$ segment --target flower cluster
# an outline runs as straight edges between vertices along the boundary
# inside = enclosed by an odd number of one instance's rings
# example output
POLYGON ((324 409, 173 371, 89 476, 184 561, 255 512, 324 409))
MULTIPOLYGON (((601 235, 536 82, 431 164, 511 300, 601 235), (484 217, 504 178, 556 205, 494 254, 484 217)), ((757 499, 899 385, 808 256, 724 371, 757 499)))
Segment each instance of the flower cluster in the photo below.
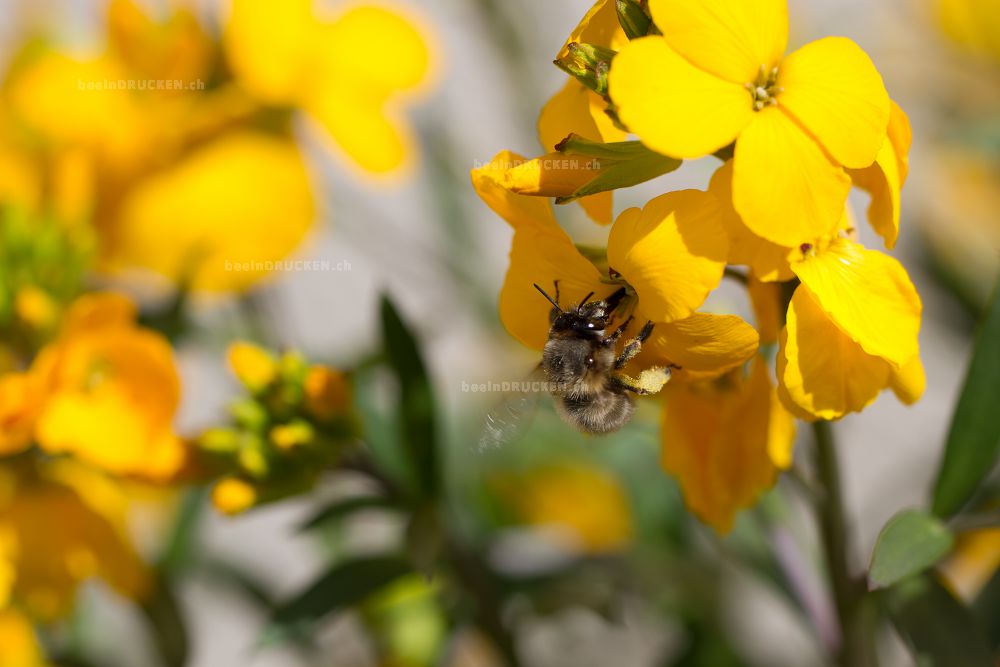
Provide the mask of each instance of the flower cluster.
POLYGON ((356 437, 349 383, 344 375, 324 365, 308 365, 300 355, 290 352, 278 358, 262 348, 248 343, 234 343, 229 350, 230 366, 249 395, 231 404, 232 425, 208 430, 198 440, 199 449, 211 458, 211 465, 222 478, 214 485, 213 502, 219 510, 228 514, 237 514, 260 504, 281 499, 311 489, 323 470, 336 463, 356 437))
POLYGON ((785 0, 651 0, 647 3, 598 1, 574 31, 555 61, 571 77, 541 111, 538 130, 546 154, 531 161, 506 151, 471 174, 478 195, 514 229, 509 271, 500 295, 500 316, 508 331, 524 344, 539 350, 547 339, 547 304, 531 286, 558 284, 568 303, 593 291, 599 298, 625 286, 636 323, 651 321, 656 326, 634 365, 676 367, 672 383, 664 392, 663 467, 678 477, 690 508, 715 527, 727 531, 736 510, 748 505, 791 463, 795 416, 805 420, 836 419, 865 408, 887 387, 908 404, 920 397, 925 380, 917 348, 922 304, 904 269, 893 257, 860 245, 846 199, 853 185, 871 194, 868 220, 889 250, 896 244, 900 223, 900 190, 907 175, 910 130, 906 114, 892 102, 872 61, 853 41, 840 37, 824 38, 787 53, 788 15, 785 0), (607 235, 606 252, 577 246, 559 225, 545 196, 562 203, 578 200, 593 221, 611 223, 613 190, 643 182, 679 167, 682 160, 714 156, 722 162, 705 190, 672 191, 619 214, 607 235), (736 316, 699 311, 727 273, 746 285, 757 330, 736 316))
POLYGON ((84 53, 52 40, 31 41, 15 52, 4 79, 0 109, 0 204, 75 223, 95 222, 99 265, 105 273, 146 276, 160 283, 213 291, 245 290, 269 274, 267 270, 231 271, 226 266, 265 265, 294 253, 313 226, 318 207, 305 156, 293 133, 296 110, 304 112, 335 154, 365 175, 382 176, 403 173, 412 156, 414 142, 397 109, 427 81, 432 64, 428 42, 412 20, 391 9, 368 5, 348 5, 331 15, 317 14, 309 0, 272 3, 236 0, 220 8, 218 35, 204 26, 191 8, 172 2, 163 16, 153 17, 136 0, 112 0, 105 14, 106 43, 84 53))

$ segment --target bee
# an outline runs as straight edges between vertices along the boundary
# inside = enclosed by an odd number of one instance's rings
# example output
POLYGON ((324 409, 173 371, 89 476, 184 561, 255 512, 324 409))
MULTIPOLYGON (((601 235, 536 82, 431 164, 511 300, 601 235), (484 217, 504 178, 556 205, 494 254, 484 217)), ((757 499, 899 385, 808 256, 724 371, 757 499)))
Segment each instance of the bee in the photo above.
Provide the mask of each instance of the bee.
MULTIPOLYGON (((633 395, 655 394, 670 380, 671 367, 655 367, 644 370, 636 377, 628 376, 622 369, 640 352, 642 344, 652 333, 654 324, 648 320, 636 336, 626 341, 619 354, 618 344, 632 320, 632 315, 609 332, 614 317, 626 294, 624 287, 605 299, 592 301, 593 291, 579 303, 567 309, 560 307, 558 280, 553 298, 535 283, 534 287, 552 304, 549 333, 538 369, 547 381, 555 402, 556 411, 564 421, 584 433, 603 434, 614 432, 628 422, 634 411, 633 395)), ((534 397, 527 395, 520 395, 507 400, 487 416, 485 429, 480 441, 480 449, 497 447, 513 439, 523 431, 525 422, 534 409, 534 397)))

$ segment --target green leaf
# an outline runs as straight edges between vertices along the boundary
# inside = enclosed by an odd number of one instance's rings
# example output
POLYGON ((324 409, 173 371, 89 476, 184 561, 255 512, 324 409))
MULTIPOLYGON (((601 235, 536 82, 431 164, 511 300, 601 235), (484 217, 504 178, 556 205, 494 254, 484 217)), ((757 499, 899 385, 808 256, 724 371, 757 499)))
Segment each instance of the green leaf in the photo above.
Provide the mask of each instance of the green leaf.
POLYGON ((872 557, 869 575, 870 583, 876 587, 887 587, 910 576, 917 574, 934 565, 951 550, 955 538, 940 520, 924 512, 917 510, 906 510, 895 515, 884 526, 877 540, 872 557))
POLYGON ((402 576, 412 571, 410 564, 404 559, 394 556, 378 556, 353 560, 336 565, 298 595, 280 606, 273 612, 270 624, 262 638, 263 644, 273 644, 292 638, 307 635, 314 625, 330 614, 356 605, 364 601, 368 596, 402 576))
POLYGON ((344 518, 357 511, 367 509, 389 509, 393 507, 393 503, 388 499, 382 496, 358 496, 339 499, 327 505, 316 512, 308 519, 301 524, 300 529, 304 531, 312 530, 330 522, 344 518))
POLYGON ((616 9, 618 16, 619 22, 626 35, 630 40, 639 38, 647 35, 652 24, 652 21, 636 0, 616 0, 616 9))
POLYGON ((902 636, 909 644, 915 655, 917 664, 938 667, 992 667, 994 663, 986 636, 968 609, 951 595, 952 594, 928 574, 903 581, 889 589, 888 604, 891 618, 902 636))
POLYGON ((574 201, 579 198, 617 189, 629 187, 648 181, 675 170, 680 167, 683 161, 646 150, 644 154, 615 164, 602 170, 599 176, 593 179, 569 196, 555 199, 557 204, 564 204, 574 201))
POLYGON ((977 336, 965 383, 953 416, 944 454, 933 492, 932 511, 939 516, 950 516, 962 508, 974 494, 983 480, 990 474, 1000 454, 1000 413, 997 404, 1000 393, 1000 280, 998 280, 977 336))
POLYGON ((408 458, 416 475, 421 491, 427 497, 433 496, 438 489, 439 479, 437 452, 434 394, 416 338, 400 316, 396 308, 387 296, 383 296, 381 308, 384 345, 389 362, 398 379, 400 387, 400 411, 402 418, 402 437, 408 458))
POLYGON ((555 147, 557 151, 565 154, 596 158, 611 161, 621 161, 643 156, 652 152, 638 140, 606 143, 588 139, 572 132, 555 147))
POLYGON ((143 614, 151 631, 154 643, 165 667, 183 667, 188 662, 189 644, 187 629, 170 580, 165 575, 159 575, 155 581, 153 589, 141 606, 143 614))

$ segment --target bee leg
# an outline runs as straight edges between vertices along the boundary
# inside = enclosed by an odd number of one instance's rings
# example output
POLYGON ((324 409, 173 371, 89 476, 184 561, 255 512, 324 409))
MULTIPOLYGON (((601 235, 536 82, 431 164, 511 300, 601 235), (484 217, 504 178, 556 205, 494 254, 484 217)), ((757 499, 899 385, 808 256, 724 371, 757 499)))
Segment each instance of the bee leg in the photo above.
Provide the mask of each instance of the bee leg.
POLYGON ((614 332, 603 340, 602 344, 607 345, 613 345, 624 332, 632 320, 633 316, 629 316, 620 326, 616 328, 614 332))
POLYGON ((652 331, 654 324, 650 321, 647 322, 637 336, 628 342, 625 346, 622 352, 616 360, 614 366, 616 370, 622 368, 640 352, 642 343, 648 338, 652 331))
POLYGON ((658 393, 671 377, 671 371, 669 367, 654 367, 642 371, 637 379, 623 373, 616 373, 611 376, 611 380, 617 387, 634 393, 638 395, 648 395, 658 393))

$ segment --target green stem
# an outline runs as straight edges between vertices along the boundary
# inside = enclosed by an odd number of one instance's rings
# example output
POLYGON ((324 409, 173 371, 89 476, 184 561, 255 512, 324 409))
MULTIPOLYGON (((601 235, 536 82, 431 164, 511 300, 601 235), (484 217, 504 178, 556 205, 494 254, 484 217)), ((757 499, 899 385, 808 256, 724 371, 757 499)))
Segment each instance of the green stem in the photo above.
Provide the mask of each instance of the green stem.
POLYGON ((866 595, 866 587, 864 581, 851 576, 848 560, 849 545, 839 466, 837 461, 834 437, 830 422, 818 421, 813 423, 813 431, 816 443, 816 465, 821 494, 817 502, 821 536, 828 566, 833 597, 841 632, 841 640, 837 655, 838 664, 848 667, 874 667, 877 663, 874 641, 872 610, 866 595))

